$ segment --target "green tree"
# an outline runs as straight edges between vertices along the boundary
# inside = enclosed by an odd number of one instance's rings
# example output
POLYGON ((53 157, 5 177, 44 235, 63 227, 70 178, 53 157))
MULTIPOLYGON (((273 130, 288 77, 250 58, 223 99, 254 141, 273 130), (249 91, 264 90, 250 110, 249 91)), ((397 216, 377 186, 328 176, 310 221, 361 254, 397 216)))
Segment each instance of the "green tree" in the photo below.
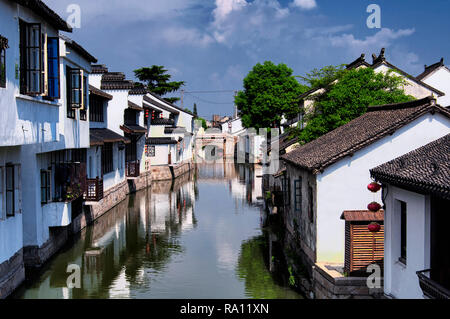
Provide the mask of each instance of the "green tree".
POLYGON ((314 101, 313 111, 306 115, 307 126, 302 130, 296 129, 292 130, 293 135, 298 135, 300 143, 306 143, 319 137, 338 127, 343 125, 365 113, 369 106, 405 102, 413 100, 415 98, 405 94, 402 87, 407 84, 403 78, 394 74, 394 72, 382 73, 376 73, 372 68, 359 68, 361 69, 346 70, 339 71, 338 81, 335 82, 328 87, 326 92, 322 94, 317 94, 312 97, 314 101))
POLYGON ((252 127, 256 129, 263 128, 269 128, 275 125, 278 127, 283 116, 290 118, 295 117, 298 113, 298 96, 307 90, 307 87, 299 83, 292 74, 294 72, 284 64, 275 65, 273 62, 267 61, 263 64, 257 63, 243 81, 244 86, 244 90, 238 92, 235 98, 235 104, 237 105, 243 126, 247 128, 252 127))
POLYGON ((331 66, 326 66, 320 69, 314 69, 308 73, 304 76, 296 76, 307 84, 311 89, 316 88, 324 88, 328 86, 332 83, 337 79, 343 76, 345 72, 345 65, 336 66, 330 65, 331 66))
MULTIPOLYGON (((175 92, 185 85, 185 81, 170 81, 171 75, 166 73, 169 71, 162 66, 154 65, 150 67, 145 67, 138 69, 134 70, 135 78, 144 83, 137 83, 137 85, 143 85, 150 91, 161 96, 170 93, 175 92)), ((167 102, 174 103, 181 99, 180 98, 173 97, 169 98, 164 98, 167 102)))

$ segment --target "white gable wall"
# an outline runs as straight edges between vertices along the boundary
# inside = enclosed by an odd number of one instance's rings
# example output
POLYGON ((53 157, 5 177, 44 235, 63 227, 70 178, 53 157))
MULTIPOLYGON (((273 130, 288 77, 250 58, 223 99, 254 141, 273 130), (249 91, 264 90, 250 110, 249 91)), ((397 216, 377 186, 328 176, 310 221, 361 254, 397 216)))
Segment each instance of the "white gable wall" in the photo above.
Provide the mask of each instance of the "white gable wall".
POLYGON ((369 170, 377 166, 414 150, 450 133, 450 119, 438 114, 433 115, 427 114, 400 129, 391 136, 387 136, 355 153, 353 157, 347 157, 330 166, 321 174, 317 175, 317 262, 344 263, 344 240, 345 236, 344 221, 339 219, 344 210, 366 210, 369 203, 375 201, 381 203, 380 192, 374 195, 367 189, 367 185, 371 182, 369 170))
POLYGON ((440 97, 436 100, 438 104, 445 107, 450 106, 450 71, 447 67, 442 67, 437 70, 423 79, 422 81, 427 84, 445 93, 445 96, 440 97))

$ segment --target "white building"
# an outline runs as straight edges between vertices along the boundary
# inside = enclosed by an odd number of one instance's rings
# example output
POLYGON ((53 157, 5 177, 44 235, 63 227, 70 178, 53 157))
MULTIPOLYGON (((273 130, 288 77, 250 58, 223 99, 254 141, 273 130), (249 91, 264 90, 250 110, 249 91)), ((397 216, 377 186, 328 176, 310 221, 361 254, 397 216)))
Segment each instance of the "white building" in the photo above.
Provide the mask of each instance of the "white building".
POLYGON ((445 93, 445 95, 438 98, 437 103, 445 107, 450 106, 450 69, 444 64, 444 60, 443 58, 438 62, 429 66, 425 66, 424 72, 417 76, 417 80, 418 79, 427 84, 445 93))
POLYGON ((89 115, 90 125, 90 147, 87 153, 87 190, 86 201, 100 201, 103 197, 103 193, 114 187, 123 183, 126 181, 125 166, 125 145, 131 142, 129 139, 109 129, 108 128, 108 107, 113 96, 90 85, 89 115))
POLYGON ((446 299, 450 298, 450 242, 447 227, 450 222, 450 169, 449 165, 450 143, 450 134, 429 144, 371 170, 371 176, 383 184, 383 189, 385 209, 385 247, 384 270, 384 292, 388 297, 413 299, 426 298, 446 299))
POLYGON ((89 147, 89 124, 87 120, 87 76, 90 71, 90 63, 96 59, 75 42, 59 35, 59 30, 70 32, 72 31, 65 21, 40 1, 2 1, 0 3, 0 18, 2 25, 0 40, 0 103, 2 110, 0 121, 0 273, 0 298, 8 295, 24 278, 24 265, 39 265, 59 248, 54 238, 63 238, 72 218, 72 202, 81 196, 77 185, 83 180, 83 149, 89 147), (73 176, 71 184, 64 180, 64 176, 73 176))
POLYGON ((177 166, 192 162, 194 137, 193 138, 194 129, 193 114, 167 101, 155 94, 148 92, 140 100, 134 99, 133 101, 138 104, 144 106, 146 123, 148 126, 149 132, 146 144, 147 150, 147 156, 152 167, 159 166, 177 166))
POLYGON ((437 105, 432 97, 411 102, 374 107, 370 107, 367 113, 311 142, 297 148, 281 157, 285 162, 287 169, 283 184, 289 198, 286 210, 286 227, 292 233, 299 236, 300 245, 306 256, 306 263, 311 266, 317 263, 343 264, 345 253, 345 234, 344 223, 340 220, 341 212, 351 210, 367 210, 367 205, 373 201, 381 202, 380 194, 373 195, 366 189, 370 181, 369 169, 411 151, 443 136, 450 132, 450 113, 445 109, 437 105))
POLYGON ((131 80, 125 80, 125 74, 118 72, 111 72, 103 65, 94 65, 90 80, 93 86, 105 92, 113 97, 108 103, 106 115, 106 128, 129 139, 131 143, 127 143, 125 149, 125 172, 127 177, 132 179, 140 176, 142 172, 147 171, 145 164, 144 150, 145 146, 145 138, 147 131, 144 122, 143 108, 134 104, 131 100, 135 97, 131 92, 135 85, 131 80))

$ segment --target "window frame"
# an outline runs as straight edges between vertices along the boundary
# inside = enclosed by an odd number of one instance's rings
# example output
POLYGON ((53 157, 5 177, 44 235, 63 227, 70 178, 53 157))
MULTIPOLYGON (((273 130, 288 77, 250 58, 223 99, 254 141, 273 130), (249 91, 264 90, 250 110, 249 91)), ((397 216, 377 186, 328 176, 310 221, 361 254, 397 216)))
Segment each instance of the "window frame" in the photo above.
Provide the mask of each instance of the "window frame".
POLYGON ((40 177, 41 185, 40 183, 41 195, 41 205, 49 204, 47 203, 51 202, 51 171, 47 170, 41 170, 40 173, 40 177), (43 189, 45 191, 45 195, 46 197, 44 201, 43 199, 43 189), (45 176, 45 182, 43 185, 43 176, 45 176))
POLYGON ((314 191, 312 186, 310 185, 308 185, 308 215, 310 223, 313 223, 314 221, 314 191))
POLYGON ((0 88, 6 88, 6 81, 7 83, 6 76, 6 51, 9 47, 8 43, 8 39, 0 35, 0 88))
POLYGON ((102 169, 102 176, 112 172, 114 171, 113 154, 113 143, 105 143, 102 147, 101 167, 102 169))
POLYGON ((16 216, 15 215, 15 166, 11 164, 7 164, 6 166, 5 164, 5 214, 7 218, 16 216), (12 206, 12 212, 8 212, 8 193, 13 193, 9 196, 12 196, 11 202, 12 206), (8 188, 8 170, 12 169, 11 176, 12 186, 11 184, 11 189, 8 188))
POLYGON ((104 100, 92 94, 90 94, 89 99, 89 119, 91 122, 104 123, 104 100))
POLYGON ((42 41, 42 28, 41 23, 29 23, 22 20, 19 21, 20 47, 20 90, 21 94, 35 96, 44 94, 43 72, 45 72, 43 65, 43 53, 45 52, 42 41), (39 44, 35 43, 30 46, 31 39, 30 30, 36 31, 37 28, 39 44), (36 50, 38 57, 38 65, 33 68, 29 67, 32 64, 31 59, 32 55, 36 58, 36 50), (37 73, 36 81, 38 81, 36 87, 31 88, 32 79, 36 76, 37 73), (34 52, 34 54, 30 53, 34 52))
POLYGON ((47 84, 48 87, 47 92, 47 98, 52 99, 60 99, 61 95, 61 87, 60 64, 60 56, 59 37, 48 37, 47 40, 47 84), (56 46, 56 50, 57 56, 55 57, 51 54, 53 50, 49 50, 49 46, 51 46, 50 42, 52 42, 55 41, 56 46), (56 72, 51 74, 50 71, 50 66, 52 61, 56 61, 56 72), (50 92, 52 91, 51 86, 53 86, 57 81, 57 88, 53 88, 55 94, 52 96, 50 92), (52 75, 57 75, 55 76, 52 75))
POLYGON ((302 179, 300 176, 300 178, 294 181, 294 210, 297 212, 301 212, 302 204, 302 179))
POLYGON ((400 203, 400 219, 399 217, 400 223, 400 254, 399 261, 406 265, 407 263, 407 203, 403 201, 399 201, 400 203))

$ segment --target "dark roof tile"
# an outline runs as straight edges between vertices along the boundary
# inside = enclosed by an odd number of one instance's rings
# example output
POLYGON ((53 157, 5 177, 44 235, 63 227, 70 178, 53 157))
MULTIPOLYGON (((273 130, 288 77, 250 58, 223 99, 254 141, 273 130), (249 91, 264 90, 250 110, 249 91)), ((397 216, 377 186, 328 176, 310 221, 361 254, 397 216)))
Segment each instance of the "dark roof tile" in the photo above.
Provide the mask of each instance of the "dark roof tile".
POLYGON ((450 134, 435 141, 391 161, 381 165, 371 170, 371 176, 378 181, 415 191, 422 193, 431 194, 448 199, 450 199, 450 134))
POLYGON ((444 108, 437 105, 435 99, 429 97, 423 99, 410 102, 389 105, 369 107, 368 112, 344 125, 304 145, 281 157, 284 160, 295 165, 317 173, 336 162, 345 157, 350 156, 357 151, 394 132, 404 126, 426 113, 431 112, 438 112, 450 118, 450 112, 444 108))

